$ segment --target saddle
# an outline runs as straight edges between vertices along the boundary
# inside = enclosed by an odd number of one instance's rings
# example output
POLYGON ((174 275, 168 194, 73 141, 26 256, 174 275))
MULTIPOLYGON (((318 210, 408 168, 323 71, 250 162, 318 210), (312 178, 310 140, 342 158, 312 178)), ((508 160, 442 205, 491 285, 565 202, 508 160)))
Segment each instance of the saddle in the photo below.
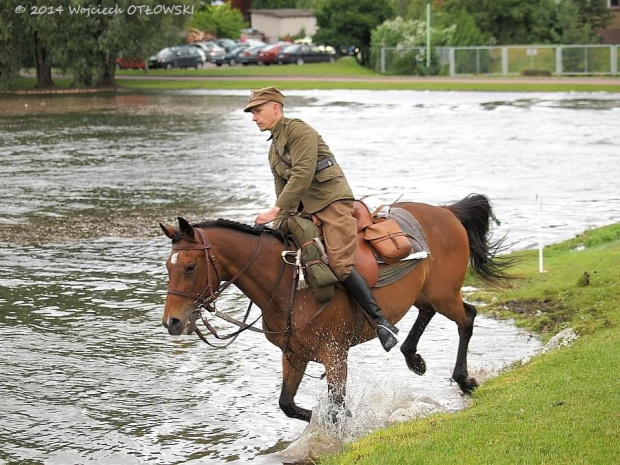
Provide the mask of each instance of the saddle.
MULTIPOLYGON (((428 256, 428 246, 422 230, 416 219, 406 210, 399 208, 390 208, 389 215, 372 215, 364 202, 355 199, 354 204, 354 216, 357 222, 357 242, 355 262, 356 269, 370 287, 379 287, 388 285, 398 280, 414 268, 420 260, 428 256)), ((309 219, 293 216, 287 223, 286 229, 291 235, 298 248, 297 252, 284 252, 283 257, 287 263, 298 266, 300 279, 299 289, 305 286, 304 274, 310 284, 317 301, 322 302, 330 300, 334 293, 333 285, 338 282, 328 266, 322 240, 322 227, 309 219), (292 263, 286 257, 290 254, 295 258, 292 263)))
MULTIPOLYGON (((389 283, 379 284, 380 280, 383 281, 380 271, 380 264, 391 265, 404 258, 417 256, 418 260, 426 257, 430 253, 424 233, 419 224, 412 214, 402 208, 391 208, 387 218, 381 218, 372 215, 366 204, 360 200, 354 200, 354 216, 357 221, 357 246, 355 264, 357 270, 371 288, 386 285, 399 279, 399 273, 392 273, 389 279, 389 283), (399 259, 390 259, 380 255, 378 251, 382 243, 396 249, 403 247, 403 251, 397 251, 399 259), (386 221, 395 221, 384 228, 372 228, 386 221)), ((413 266, 406 266, 401 268, 404 274, 411 270, 413 266)), ((411 265, 415 264, 416 260, 411 260, 411 265)))

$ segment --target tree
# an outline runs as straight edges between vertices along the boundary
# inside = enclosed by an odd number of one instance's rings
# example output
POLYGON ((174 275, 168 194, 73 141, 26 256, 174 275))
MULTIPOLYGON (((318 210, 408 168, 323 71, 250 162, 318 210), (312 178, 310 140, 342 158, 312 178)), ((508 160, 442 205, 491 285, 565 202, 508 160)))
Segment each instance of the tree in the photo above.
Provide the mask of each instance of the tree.
POLYGON ((494 38, 493 42, 500 45, 542 43, 548 41, 548 33, 554 6, 555 0, 445 0, 444 9, 450 14, 456 14, 460 9, 464 9, 473 19, 478 29, 494 38))
POLYGON ((22 66, 26 49, 24 46, 26 35, 24 31, 24 16, 17 14, 15 10, 19 5, 15 0, 9 0, 0 3, 0 90, 4 90, 11 89, 14 85, 17 77, 22 66))
POLYGON ((592 42, 600 42, 601 40, 597 33, 600 29, 603 29, 610 25, 613 20, 614 16, 613 12, 608 7, 607 0, 563 0, 566 2, 574 3, 577 8, 579 18, 578 23, 583 27, 588 27, 590 30, 590 37, 592 42))
POLYGON ((482 32, 478 27, 473 17, 464 9, 460 8, 453 12, 449 15, 444 12, 440 12, 435 16, 436 20, 435 22, 445 28, 453 25, 455 29, 449 45, 456 46, 480 46, 486 44, 489 39, 489 35, 482 32))
POLYGON ((210 32, 217 37, 228 37, 236 39, 240 37, 240 31, 248 26, 243 19, 241 11, 231 7, 230 3, 226 3, 218 6, 207 5, 197 13, 195 13, 191 23, 191 26, 202 31, 210 32))
MULTIPOLYGON (((397 74, 428 73, 432 70, 422 69, 419 58, 424 58, 421 50, 426 44, 426 21, 397 18, 386 21, 373 30, 371 42, 371 61, 376 67, 384 47, 392 47, 391 72, 397 74)), ((447 28, 437 27, 431 27, 431 41, 434 47, 449 45, 455 32, 456 27, 454 25, 447 28)))
POLYGON ((356 45, 362 50, 361 62, 367 56, 371 39, 371 31, 393 15, 390 4, 386 2, 378 2, 374 0, 324 0, 316 13, 317 23, 319 28, 313 38, 314 43, 323 43, 335 46, 345 46, 356 45))
POLYGON ((607 8, 605 0, 445 0, 443 10, 453 20, 464 11, 470 16, 478 29, 491 38, 493 42, 501 45, 547 43, 591 43, 600 41, 597 31, 607 26, 611 22, 612 14, 607 8), (576 23, 570 15, 575 15, 576 23))

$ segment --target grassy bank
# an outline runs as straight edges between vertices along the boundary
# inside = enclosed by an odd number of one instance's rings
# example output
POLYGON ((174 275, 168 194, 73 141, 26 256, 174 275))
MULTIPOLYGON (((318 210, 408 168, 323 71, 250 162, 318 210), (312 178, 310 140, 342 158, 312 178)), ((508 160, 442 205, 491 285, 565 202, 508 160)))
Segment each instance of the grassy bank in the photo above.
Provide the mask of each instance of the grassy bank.
MULTIPOLYGON (((260 66, 210 67, 198 70, 178 70, 118 71, 115 79, 120 89, 139 90, 178 89, 246 89, 274 85, 284 89, 354 89, 464 91, 498 91, 575 92, 579 91, 590 92, 620 92, 620 78, 559 78, 495 78, 472 76, 455 78, 441 77, 389 76, 382 75, 359 65, 353 58, 345 57, 332 64, 326 63, 307 64, 303 66, 290 65, 278 66, 260 66)), ((19 79, 19 90, 32 89, 36 83, 33 77, 19 79)), ((61 76, 54 79, 59 88, 65 88, 69 86, 71 79, 61 76)))
POLYGON ((538 252, 526 251, 514 254, 522 260, 514 270, 519 276, 512 290, 502 292, 480 291, 469 299, 488 301, 485 311, 498 316, 513 318, 521 326, 537 330, 547 338, 564 328, 574 328, 580 337, 572 346, 540 355, 526 365, 517 367, 486 383, 473 394, 473 407, 455 414, 440 414, 380 431, 348 446, 343 454, 321 460, 322 465, 345 464, 445 464, 449 463, 504 464, 603 464, 620 463, 620 320, 620 225, 613 225, 587 232, 569 241, 547 248, 545 252, 546 273, 538 273, 538 252))

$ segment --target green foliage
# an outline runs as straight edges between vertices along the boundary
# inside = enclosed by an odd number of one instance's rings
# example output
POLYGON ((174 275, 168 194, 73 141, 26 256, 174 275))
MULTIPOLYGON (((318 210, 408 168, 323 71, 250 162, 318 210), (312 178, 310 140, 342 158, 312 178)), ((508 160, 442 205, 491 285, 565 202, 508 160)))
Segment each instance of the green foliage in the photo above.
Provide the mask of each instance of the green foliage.
POLYGON ((344 46, 355 45, 361 48, 365 56, 371 41, 371 31, 393 15, 389 3, 372 0, 324 0, 316 13, 318 29, 313 38, 315 43, 322 43, 337 46, 344 46))
POLYGON ((229 2, 219 6, 206 5, 201 11, 195 13, 191 23, 191 26, 202 31, 206 31, 211 33, 217 37, 224 37, 236 39, 240 37, 240 30, 249 26, 243 19, 241 11, 231 6, 229 2))
POLYGON ((22 43, 25 39, 24 28, 25 27, 24 16, 15 14, 15 8, 20 4, 15 0, 8 0, 0 3, 0 90, 3 91, 14 87, 22 62, 25 50, 22 43))
MULTIPOLYGON (((419 20, 409 20, 399 17, 386 21, 374 29, 371 36, 371 63, 374 69, 379 69, 378 62, 380 60, 383 47, 397 48, 394 50, 389 50, 390 58, 389 70, 390 74, 427 74, 431 71, 423 68, 421 63, 425 60, 420 49, 426 46, 426 22, 419 20)), ((450 45, 456 26, 451 26, 447 28, 431 27, 431 42, 433 47, 450 45)), ((435 57, 431 57, 434 64, 436 61, 435 57)))
MULTIPOLYGON (((596 31, 607 26, 611 22, 613 15, 608 8, 605 0, 446 0, 442 9, 446 16, 443 21, 456 24, 459 16, 463 15, 462 10, 470 15, 477 29, 489 37, 488 45, 496 45, 562 43, 595 43, 601 41, 596 31)), ((483 45, 483 43, 474 43, 473 45, 483 45)))
POLYGON ((51 67, 54 66, 74 76, 73 86, 80 87, 95 85, 114 85, 115 60, 118 55, 145 57, 171 40, 177 40, 178 34, 191 18, 190 11, 174 10, 163 11, 164 7, 180 8, 194 5, 195 0, 145 0, 138 3, 133 0, 63 0, 52 2, 41 0, 7 0, 0 5, 0 40, 4 46, 0 49, 0 88, 11 88, 19 68, 23 66, 36 66, 39 85, 51 84, 51 67), (18 13, 18 7, 23 7, 23 13, 18 13), (50 83, 44 82, 48 75, 50 83))
POLYGON ((450 45, 453 46, 479 46, 487 43, 489 39, 489 35, 481 31, 474 19, 464 8, 457 8, 449 16, 444 13, 439 15, 438 22, 445 27, 454 26, 455 28, 450 45))

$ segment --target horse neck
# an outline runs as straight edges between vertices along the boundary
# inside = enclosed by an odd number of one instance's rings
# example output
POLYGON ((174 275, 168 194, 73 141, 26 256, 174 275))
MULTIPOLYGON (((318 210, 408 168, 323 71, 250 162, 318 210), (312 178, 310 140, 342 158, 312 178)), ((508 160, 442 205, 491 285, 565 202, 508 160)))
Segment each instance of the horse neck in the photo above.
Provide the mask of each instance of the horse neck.
POLYGON ((278 283, 283 263, 281 256, 284 246, 278 239, 265 233, 261 236, 230 230, 223 234, 213 235, 212 240, 215 255, 219 259, 223 280, 229 280, 236 276, 249 262, 253 260, 249 268, 235 279, 234 285, 263 310, 269 305, 272 300, 279 302, 286 300, 291 288, 292 267, 287 266, 278 283))

